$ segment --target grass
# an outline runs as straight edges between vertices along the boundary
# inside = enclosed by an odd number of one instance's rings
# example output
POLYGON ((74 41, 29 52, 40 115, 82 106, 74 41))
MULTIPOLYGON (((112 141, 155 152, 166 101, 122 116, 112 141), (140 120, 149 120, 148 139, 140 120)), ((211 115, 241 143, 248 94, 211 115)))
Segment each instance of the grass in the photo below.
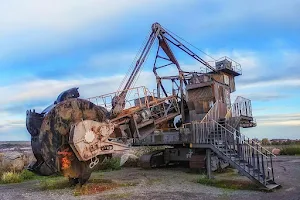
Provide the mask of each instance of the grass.
POLYGON ((101 165, 101 170, 105 170, 109 171, 112 170, 119 170, 121 169, 120 162, 120 158, 118 157, 114 157, 109 159, 108 159, 104 161, 101 165))
POLYGON ((21 179, 24 180, 29 180, 35 178, 36 176, 34 173, 28 170, 23 170, 20 174, 21 179))
POLYGON ((203 175, 197 180, 197 184, 198 183, 205 185, 221 188, 235 190, 258 190, 260 189, 259 186, 255 185, 255 184, 248 181, 239 180, 221 179, 211 179, 205 178, 207 177, 203 175))
POLYGON ((70 184, 68 179, 62 176, 52 176, 54 177, 49 177, 41 178, 39 182, 40 189, 45 190, 49 190, 62 189, 70 187, 70 184))
POLYGON ((99 193, 104 191, 113 189, 119 187, 123 187, 136 186, 138 183, 133 182, 121 183, 114 182, 114 181, 110 179, 94 178, 89 180, 86 184, 82 186, 76 185, 75 187, 71 186, 67 178, 66 178, 62 176, 57 176, 55 177, 45 177, 41 178, 38 185, 41 190, 52 190, 69 188, 72 189, 73 193, 74 196, 89 195, 99 193))
POLYGON ((6 184, 13 183, 17 183, 22 182, 22 181, 21 177, 19 173, 11 172, 4 172, 1 177, 1 183, 6 184))
POLYGON ((112 183, 114 182, 110 179, 101 179, 103 178, 99 179, 96 178, 92 179, 91 179, 87 182, 92 183, 102 183, 107 184, 112 183))
MULTIPOLYGON (((43 177, 38 176, 31 172, 27 170, 24 170, 20 172, 7 171, 7 173, 4 169, 0 169, 0 184, 18 183, 22 182, 36 178, 37 179, 41 179, 41 184, 42 188, 56 188, 55 183, 58 181, 58 182, 58 187, 67 185, 64 183, 59 182, 58 180, 62 179, 63 177, 58 178, 54 178, 48 177, 44 179, 43 177)), ((120 162, 120 158, 112 158, 106 160, 101 167, 101 170, 108 171, 115 170, 119 170, 121 169, 120 162)), ((0 157, 1 159, 1 155, 0 153, 0 157)))
POLYGON ((288 145, 267 145, 263 147, 272 152, 273 149, 276 148, 280 149, 280 155, 300 155, 300 145, 298 144, 292 144, 288 145))
POLYGON ((0 182, 1 184, 18 183, 28 180, 33 179, 35 176, 35 174, 27 170, 23 170, 22 172, 3 172, 1 176, 0 182))
MULTIPOLYGON (((89 195, 104 192, 102 191, 111 190, 120 187, 126 187, 135 186, 139 183, 133 182, 121 183, 117 183, 111 180, 107 179, 95 179, 86 184, 81 187, 76 187, 74 190, 74 196, 89 195)), ((120 194, 121 196, 118 198, 126 198, 120 194)), ((116 196, 115 198, 117 198, 116 196)))
POLYGON ((232 168, 228 168, 230 167, 223 169, 222 170, 217 172, 213 172, 213 174, 215 174, 221 177, 232 177, 239 176, 238 172, 232 168))
POLYGON ((300 155, 300 145, 287 145, 282 147, 281 148, 280 155, 300 155))

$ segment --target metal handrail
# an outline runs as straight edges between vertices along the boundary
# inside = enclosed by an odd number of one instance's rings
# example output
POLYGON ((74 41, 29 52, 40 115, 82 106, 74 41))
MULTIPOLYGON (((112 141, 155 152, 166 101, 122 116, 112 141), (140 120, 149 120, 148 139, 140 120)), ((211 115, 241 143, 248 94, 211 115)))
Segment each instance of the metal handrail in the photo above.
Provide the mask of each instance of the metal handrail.
POLYGON ((248 101, 252 101, 249 99, 241 96, 237 96, 234 102, 234 103, 238 103, 237 100, 240 99, 247 100, 248 101))
MULTIPOLYGON (((254 147, 247 143, 244 143, 249 146, 257 152, 261 154, 262 156, 266 157, 267 160, 268 158, 268 156, 267 156, 263 153, 256 149, 254 147)), ((220 124, 216 121, 215 120, 211 120, 216 123, 217 123, 217 125, 221 126, 223 128, 229 132, 234 136, 234 133, 233 133, 225 127, 220 124)), ((237 138, 242 139, 241 137, 235 135, 237 138)))
POLYGON ((224 56, 215 61, 221 61, 225 59, 229 60, 230 62, 231 60, 231 67, 234 71, 239 73, 242 74, 242 69, 241 64, 230 58, 226 56, 224 56))
MULTIPOLYGON (((239 134, 253 142, 253 143, 257 145, 263 149, 274 157, 276 157, 276 155, 275 155, 271 152, 256 142, 248 137, 244 134, 243 134, 239 131, 227 123, 227 125, 231 128, 235 130, 235 132, 238 132, 239 134)), ((245 139, 244 141, 246 141, 245 139)))
POLYGON ((200 122, 200 123, 204 122, 205 119, 208 118, 215 108, 215 106, 217 111, 219 110, 217 109, 218 107, 219 100, 217 100, 213 105, 208 112, 203 118, 200 122))
MULTIPOLYGON (((216 101, 205 116, 203 117, 201 121, 198 121, 196 120, 192 122, 197 122, 201 123, 204 122, 204 119, 207 118, 210 113, 211 113, 215 106, 217 106, 216 103, 217 105, 219 101, 216 101)), ((184 129, 186 125, 190 125, 193 123, 191 122, 187 123, 185 123, 181 126, 183 126, 184 129)))

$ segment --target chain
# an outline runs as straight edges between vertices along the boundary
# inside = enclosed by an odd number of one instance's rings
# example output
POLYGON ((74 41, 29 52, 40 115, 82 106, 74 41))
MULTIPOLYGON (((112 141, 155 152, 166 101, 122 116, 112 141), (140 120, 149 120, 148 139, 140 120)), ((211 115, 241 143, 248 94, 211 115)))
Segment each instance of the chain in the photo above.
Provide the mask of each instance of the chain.
POLYGON ((94 161, 93 158, 91 158, 89 166, 91 170, 93 168, 99 163, 99 158, 97 157, 95 157, 94 161))

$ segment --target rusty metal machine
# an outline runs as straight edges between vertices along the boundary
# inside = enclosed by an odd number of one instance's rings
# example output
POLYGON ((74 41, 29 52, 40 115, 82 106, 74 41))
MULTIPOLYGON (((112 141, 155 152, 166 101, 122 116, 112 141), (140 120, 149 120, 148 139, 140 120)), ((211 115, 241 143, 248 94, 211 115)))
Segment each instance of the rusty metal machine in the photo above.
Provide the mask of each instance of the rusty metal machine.
POLYGON ((81 100, 77 87, 61 93, 53 104, 40 113, 31 110, 27 111, 26 125, 31 137, 32 149, 37 161, 28 167, 29 169, 42 175, 49 175, 57 173, 62 173, 74 183, 84 184, 89 178, 93 169, 116 152, 123 152, 132 146, 153 145, 168 145, 173 147, 158 151, 152 152, 141 157, 141 165, 146 168, 166 165, 172 162, 188 161, 191 167, 202 165, 205 157, 205 149, 213 149, 224 165, 231 163, 230 158, 222 155, 221 146, 231 147, 230 152, 239 156, 245 141, 241 139, 239 128, 257 126, 252 117, 251 102, 242 98, 232 106, 229 94, 235 91, 235 76, 241 75, 241 68, 239 64, 228 58, 223 58, 219 60, 215 60, 211 63, 205 61, 180 41, 179 37, 164 28, 159 23, 154 23, 146 43, 139 53, 130 73, 125 77, 118 91, 81 100), (153 65, 153 71, 156 78, 156 91, 150 91, 145 87, 133 87, 143 65, 146 61, 155 42, 158 44, 153 65), (198 71, 183 71, 174 53, 173 48, 178 49, 185 54, 199 62, 201 66, 198 71), (167 72, 166 76, 161 76, 160 70, 167 72), (175 70, 169 70, 171 66, 175 66, 175 70), (166 92, 171 89, 171 93, 166 92))

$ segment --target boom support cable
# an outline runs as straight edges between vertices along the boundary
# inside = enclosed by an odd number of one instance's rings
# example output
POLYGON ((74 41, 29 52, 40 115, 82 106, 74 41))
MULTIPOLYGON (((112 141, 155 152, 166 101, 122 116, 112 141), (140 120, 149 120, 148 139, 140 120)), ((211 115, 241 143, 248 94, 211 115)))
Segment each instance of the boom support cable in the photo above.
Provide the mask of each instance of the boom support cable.
POLYGON ((173 35, 182 40, 199 51, 209 57, 215 61, 216 61, 216 59, 212 57, 212 56, 208 54, 204 51, 195 46, 183 38, 173 32, 168 29, 164 27, 163 28, 173 35))

